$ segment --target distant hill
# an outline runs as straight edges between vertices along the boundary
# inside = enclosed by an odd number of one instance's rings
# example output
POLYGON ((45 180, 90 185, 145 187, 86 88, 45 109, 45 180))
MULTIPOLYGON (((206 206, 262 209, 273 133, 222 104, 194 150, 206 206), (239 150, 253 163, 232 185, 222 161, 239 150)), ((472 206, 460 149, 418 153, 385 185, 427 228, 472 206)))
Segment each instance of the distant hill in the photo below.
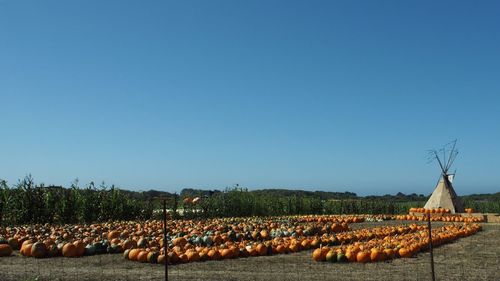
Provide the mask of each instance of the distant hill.
MULTIPOLYGON (((303 190, 279 189, 261 189, 257 190, 248 190, 248 192, 260 195, 276 196, 289 197, 293 196, 302 197, 312 197, 319 198, 323 200, 329 200, 336 199, 334 200, 355 199, 378 200, 389 200, 399 202, 424 201, 429 198, 430 194, 426 196, 422 194, 418 194, 414 193, 410 194, 405 194, 400 192, 394 195, 387 194, 383 195, 358 196, 356 193, 350 192, 307 191, 303 190)), ((180 194, 181 197, 199 197, 210 196, 224 191, 219 190, 207 190, 187 188, 182 190, 180 194)), ((462 200, 485 201, 500 201, 500 192, 492 194, 475 194, 463 196, 459 196, 462 200)))
POLYGON ((458 196, 463 200, 468 200, 481 201, 500 202, 500 192, 496 192, 498 193, 488 194, 474 194, 462 196, 458 196))
MULTIPOLYGON (((298 190, 280 189, 269 189, 253 190, 241 189, 257 195, 279 196, 286 197, 290 197, 294 196, 301 197, 315 197, 319 198, 323 200, 334 199, 354 199, 359 197, 355 193, 349 192, 335 192, 313 191, 298 190)), ((210 196, 219 193, 224 192, 220 190, 209 190, 193 189, 189 188, 187 189, 183 189, 180 194, 181 197, 198 197, 210 196)))
POLYGON ((147 199, 145 200, 162 197, 165 198, 173 198, 175 194, 169 192, 153 190, 145 191, 134 191, 122 189, 120 189, 122 192, 131 197, 137 199, 147 199))
POLYGON ((294 190, 282 189, 264 189, 260 190, 256 190, 250 191, 260 195, 279 196, 289 197, 292 196, 311 197, 315 197, 319 198, 323 200, 336 199, 354 199, 359 198, 356 193, 350 192, 337 192, 315 191, 294 190))

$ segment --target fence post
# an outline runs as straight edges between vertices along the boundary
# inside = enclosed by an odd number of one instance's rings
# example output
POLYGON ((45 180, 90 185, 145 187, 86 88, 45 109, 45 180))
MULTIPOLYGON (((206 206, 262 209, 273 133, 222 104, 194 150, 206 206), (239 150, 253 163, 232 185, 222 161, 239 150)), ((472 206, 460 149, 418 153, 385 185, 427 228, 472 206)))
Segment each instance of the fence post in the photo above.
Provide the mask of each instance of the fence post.
POLYGON ((430 218, 431 216, 429 212, 427 215, 428 228, 429 238, 430 260, 431 266, 432 281, 435 281, 435 274, 434 265, 433 252, 433 248, 431 228, 431 222, 430 218))
POLYGON ((166 203, 166 199, 163 199, 163 237, 165 260, 165 281, 168 281, 168 254, 167 250, 168 248, 167 233, 166 228, 167 220, 166 203))

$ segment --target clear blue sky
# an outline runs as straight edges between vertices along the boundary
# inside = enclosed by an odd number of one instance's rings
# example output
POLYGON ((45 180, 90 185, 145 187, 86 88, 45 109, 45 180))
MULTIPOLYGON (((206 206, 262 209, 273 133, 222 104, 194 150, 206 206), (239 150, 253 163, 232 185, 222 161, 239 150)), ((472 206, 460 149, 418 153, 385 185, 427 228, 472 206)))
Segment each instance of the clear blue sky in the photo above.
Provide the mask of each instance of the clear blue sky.
POLYGON ((430 194, 440 173, 436 163, 427 164, 426 151, 458 137, 460 153, 455 166, 458 170, 455 187, 459 194, 497 192, 500 188, 500 1, 289 1, 42 1, 0 0, 0 177, 12 184, 30 172, 37 182, 67 185, 77 176, 82 183, 105 181, 126 188, 178 191, 185 187, 222 188, 236 183, 252 188, 297 188, 377 194, 404 192, 430 194))

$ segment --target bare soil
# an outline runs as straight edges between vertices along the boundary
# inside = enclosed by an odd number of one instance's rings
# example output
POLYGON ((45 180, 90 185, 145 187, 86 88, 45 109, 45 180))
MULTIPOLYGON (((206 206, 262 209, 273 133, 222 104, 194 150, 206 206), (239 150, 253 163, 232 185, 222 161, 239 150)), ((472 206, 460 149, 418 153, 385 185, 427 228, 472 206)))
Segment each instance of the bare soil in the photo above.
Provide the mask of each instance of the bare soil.
MULTIPOLYGON (((426 252, 409 259, 398 259, 386 262, 363 264, 353 263, 345 264, 312 262, 310 250, 294 254, 270 256, 220 261, 213 261, 169 266, 169 280, 233 280, 238 281, 261 280, 283 281, 287 280, 431 280, 430 254, 426 252)), ((164 265, 136 263, 125 260, 122 255, 114 254, 85 257, 75 259, 61 258, 41 259, 25 258, 16 253, 14 256, 0 259, 0 281, 21 280, 122 280, 164 280, 164 265)), ((477 234, 437 248, 434 252, 436 280, 500 280, 500 224, 484 224, 484 230, 477 234)), ((380 223, 367 223, 355 224, 355 228, 385 225, 398 222, 384 222, 380 223)))

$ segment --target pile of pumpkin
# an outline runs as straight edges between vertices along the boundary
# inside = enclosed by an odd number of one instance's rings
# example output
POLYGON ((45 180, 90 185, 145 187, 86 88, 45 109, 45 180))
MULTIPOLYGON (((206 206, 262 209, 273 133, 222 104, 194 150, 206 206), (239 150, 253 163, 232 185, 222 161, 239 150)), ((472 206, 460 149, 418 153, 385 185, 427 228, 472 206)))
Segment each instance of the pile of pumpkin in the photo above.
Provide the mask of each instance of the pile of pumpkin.
MULTIPOLYGON (((380 237, 368 240, 335 247, 322 247, 315 250, 312 254, 313 261, 341 262, 359 262, 363 263, 370 262, 378 262, 396 258, 408 258, 429 247, 429 238, 427 226, 417 226, 417 231, 408 233, 401 235, 389 235, 382 238, 380 237)), ((460 238, 472 235, 481 230, 481 226, 477 224, 470 224, 466 223, 462 225, 447 225, 437 229, 432 229, 432 240, 433 246, 439 246, 450 242, 460 238)))
POLYGON ((210 260, 218 260, 234 258, 288 253, 319 246, 319 242, 311 235, 324 235, 343 232, 350 230, 346 222, 336 223, 331 219, 320 220, 307 218, 294 221, 293 225, 298 225, 294 228, 288 219, 285 223, 276 221, 251 224, 242 227, 234 220, 228 232, 226 227, 220 227, 214 232, 208 231, 203 234, 195 229, 189 229, 185 232, 178 232, 174 235, 168 237, 169 251, 165 256, 162 238, 159 245, 149 246, 125 250, 124 257, 132 261, 155 263, 163 263, 167 261, 171 263, 183 263, 210 260), (304 225, 303 221, 311 222, 304 225))
MULTIPOLYGON (((58 256, 71 257, 79 257, 85 255, 89 255, 109 253, 119 253, 123 251, 123 247, 134 244, 126 239, 120 240, 119 237, 120 232, 112 231, 105 232, 110 227, 115 227, 111 224, 97 224, 80 226, 78 225, 53 226, 47 225, 38 225, 14 227, 8 227, 0 230, 0 244, 6 240, 12 250, 20 250, 21 255, 29 257, 41 258, 58 256)), ((128 232, 123 232, 124 238, 128 232)))
MULTIPOLYGON (((432 221, 453 222, 458 222, 475 223, 484 222, 484 218, 482 217, 464 217, 460 215, 456 215, 448 214, 449 215, 441 216, 431 216, 430 219, 432 221)), ((397 220, 406 220, 423 221, 427 221, 427 217, 426 216, 404 215, 396 215, 395 218, 397 220)))
MULTIPOLYGON (((205 220, 169 220, 167 224, 167 237, 168 253, 164 252, 163 226, 161 221, 131 222, 115 222, 87 225, 68 225, 62 226, 40 225, 0 228, 0 256, 10 256, 13 250, 19 250, 22 256, 41 258, 58 256, 69 257, 109 253, 123 253, 124 257, 132 261, 155 263, 178 263, 291 253, 305 250, 321 248, 321 259, 331 259, 335 252, 337 260, 342 261, 342 254, 348 261, 352 252, 365 252, 369 249, 379 250, 375 256, 388 249, 392 249, 396 258, 399 254, 400 245, 410 245, 409 249, 413 252, 412 247, 425 242, 426 227, 417 224, 368 228, 350 231, 348 224, 374 219, 386 219, 391 217, 362 215, 364 216, 308 216, 233 218, 224 218, 205 220)), ((478 226, 467 224, 464 229, 456 230, 453 225, 436 234, 441 236, 446 231, 456 233, 462 231, 469 236, 472 231, 477 231, 478 226)))
POLYGON ((192 244, 184 237, 178 237, 173 240, 173 247, 169 247, 166 256, 163 248, 155 246, 151 247, 131 249, 124 252, 124 258, 133 261, 155 263, 163 263, 167 261, 170 263, 184 263, 211 260, 218 260, 256 256, 283 254, 318 248, 322 245, 336 245, 358 241, 363 241, 379 237, 381 238, 391 235, 401 235, 418 231, 421 227, 414 224, 409 226, 391 226, 370 228, 332 234, 325 233, 320 236, 280 237, 276 237, 271 240, 261 242, 257 242, 249 240, 235 241, 225 241, 215 246, 206 247, 192 244))
POLYGON ((365 217, 365 221, 370 222, 380 222, 388 220, 392 220, 394 219, 392 215, 366 215, 365 217))
POLYGON ((284 217, 287 219, 291 221, 298 222, 313 222, 324 223, 328 222, 333 223, 356 223, 363 222, 367 216, 368 215, 350 215, 346 216, 332 215, 307 215, 305 216, 298 216, 284 217))
MULTIPOLYGON (((20 250, 21 255, 38 258, 59 256, 70 257, 109 253, 120 253, 133 248, 163 248, 163 226, 161 221, 147 221, 143 223, 131 222, 116 222, 100 224, 52 226, 47 224, 4 228, 0 230, 0 256, 12 255, 12 250, 20 250)), ((181 237, 187 240, 190 244, 200 247, 218 246, 230 242, 243 242, 261 243, 280 237, 294 237, 318 235, 349 231, 348 223, 361 222, 364 218, 356 216, 291 216, 266 218, 255 217, 251 218, 227 218, 198 221, 190 220, 170 220, 167 225, 168 233, 167 238, 170 248, 175 247, 174 240, 181 237)))
POLYGON ((444 214, 451 213, 451 210, 446 208, 434 208, 430 209, 422 208, 411 208, 410 207, 409 212, 414 213, 419 213, 432 214, 436 213, 437 214, 444 214))
POLYGON ((34 236, 15 236, 8 239, 7 243, 3 243, 4 240, 0 239, 0 243, 4 248, 9 247, 10 251, 1 252, 0 256, 7 256, 12 254, 12 250, 19 250, 20 254, 27 257, 42 258, 61 256, 66 257, 80 257, 86 255, 91 255, 109 253, 118 253, 122 252, 124 247, 132 247, 138 243, 129 239, 121 241, 117 238, 112 237, 116 236, 116 232, 109 232, 107 236, 109 239, 102 239, 97 237, 93 238, 91 236, 81 239, 68 238, 64 239, 53 237, 48 237, 40 235, 34 236))

